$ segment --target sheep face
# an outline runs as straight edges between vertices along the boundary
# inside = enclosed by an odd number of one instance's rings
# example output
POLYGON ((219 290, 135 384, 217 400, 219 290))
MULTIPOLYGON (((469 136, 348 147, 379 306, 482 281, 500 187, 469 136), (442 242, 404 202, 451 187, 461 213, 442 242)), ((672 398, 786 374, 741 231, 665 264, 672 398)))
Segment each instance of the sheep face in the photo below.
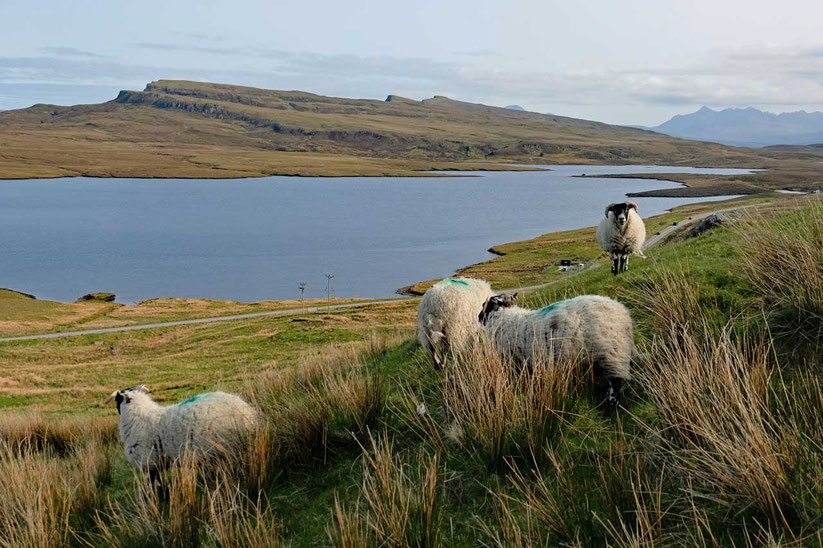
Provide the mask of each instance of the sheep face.
POLYGON ((481 324, 485 325, 488 318, 493 312, 502 308, 507 308, 515 306, 517 301, 517 292, 512 294, 505 294, 492 296, 485 302, 478 318, 481 324))
POLYGON ((112 399, 115 401, 118 413, 121 414, 121 406, 130 404, 135 393, 139 393, 148 394, 148 390, 145 385, 141 384, 133 387, 113 392, 106 401, 106 403, 110 402, 112 399))
POLYGON ((630 209, 638 210, 637 204, 631 201, 626 201, 628 202, 611 204, 606 209, 605 215, 608 219, 609 211, 613 213, 616 224, 621 227, 628 221, 630 209))

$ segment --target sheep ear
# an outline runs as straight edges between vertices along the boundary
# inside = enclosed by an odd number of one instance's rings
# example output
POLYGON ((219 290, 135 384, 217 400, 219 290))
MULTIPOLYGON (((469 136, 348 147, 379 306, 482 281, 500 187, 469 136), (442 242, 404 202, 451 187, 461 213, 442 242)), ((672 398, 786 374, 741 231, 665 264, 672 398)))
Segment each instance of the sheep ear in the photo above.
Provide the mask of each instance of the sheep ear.
POLYGON ((632 208, 636 211, 640 211, 639 210, 637 203, 633 201, 627 201, 625 202, 628 207, 632 208))
POLYGON ((113 399, 115 399, 119 391, 115 390, 116 391, 112 392, 110 396, 105 400, 104 405, 106 405, 110 403, 113 399))
POLYGON ((609 216, 609 212, 611 211, 615 204, 613 203, 612 203, 608 205, 605 210, 605 217, 608 218, 609 216))
POLYGON ((511 295, 511 300, 512 302, 516 302, 518 297, 518 292, 516 292, 511 295))

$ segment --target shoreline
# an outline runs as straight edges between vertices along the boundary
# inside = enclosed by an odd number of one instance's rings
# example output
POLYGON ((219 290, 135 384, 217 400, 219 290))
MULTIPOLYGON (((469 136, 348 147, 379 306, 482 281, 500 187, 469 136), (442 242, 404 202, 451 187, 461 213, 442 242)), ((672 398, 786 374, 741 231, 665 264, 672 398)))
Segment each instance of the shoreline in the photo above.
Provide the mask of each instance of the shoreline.
POLYGON ((294 172, 247 175, 228 175, 222 174, 193 176, 189 175, 94 175, 84 174, 49 176, 5 177, 0 173, 0 182, 7 181, 30 181, 74 179, 80 178, 95 179, 127 179, 150 180, 236 180, 259 179, 274 177, 305 178, 384 178, 388 177, 405 178, 428 177, 474 177, 478 175, 466 174, 454 174, 449 172, 460 172, 464 171, 481 172, 491 171, 508 172, 533 171, 552 171, 548 165, 576 165, 574 164, 546 164, 546 167, 513 163, 487 163, 479 162, 469 164, 465 166, 453 166, 412 169, 400 174, 302 174, 294 172))

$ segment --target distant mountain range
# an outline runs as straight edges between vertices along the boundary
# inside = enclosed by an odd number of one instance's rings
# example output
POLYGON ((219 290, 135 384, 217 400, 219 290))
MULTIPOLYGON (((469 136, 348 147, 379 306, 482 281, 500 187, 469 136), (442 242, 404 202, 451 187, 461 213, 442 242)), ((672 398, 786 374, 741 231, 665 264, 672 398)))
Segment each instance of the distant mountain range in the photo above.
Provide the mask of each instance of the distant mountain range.
POLYGON ((776 114, 752 108, 729 108, 717 111, 705 106, 693 113, 684 115, 677 115, 661 125, 654 127, 635 126, 677 137, 698 140, 716 142, 729 145, 759 147, 773 145, 806 145, 823 143, 823 112, 809 112, 801 111, 776 114))

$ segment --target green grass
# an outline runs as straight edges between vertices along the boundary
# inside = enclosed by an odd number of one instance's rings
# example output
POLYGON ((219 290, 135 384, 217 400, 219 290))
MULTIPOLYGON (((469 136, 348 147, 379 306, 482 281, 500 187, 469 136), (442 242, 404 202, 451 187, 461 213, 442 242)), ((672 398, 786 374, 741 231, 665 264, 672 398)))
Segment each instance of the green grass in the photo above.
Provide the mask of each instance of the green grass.
MULTIPOLYGON (((490 249, 501 256, 458 270, 457 275, 488 280, 497 290, 528 286, 551 282, 563 283, 567 279, 578 279, 576 274, 563 273, 558 270, 561 259, 571 259, 573 264, 580 262, 586 263, 607 261, 607 255, 603 253, 595 238, 595 227, 544 234, 528 240, 497 245, 490 249)), ((685 205, 676 207, 672 211, 645 219, 647 238, 676 221, 682 221, 693 215, 722 209, 765 204, 787 198, 782 195, 765 194, 718 202, 685 205)), ((438 280, 430 280, 409 286, 406 292, 412 294, 422 294, 438 280)))

